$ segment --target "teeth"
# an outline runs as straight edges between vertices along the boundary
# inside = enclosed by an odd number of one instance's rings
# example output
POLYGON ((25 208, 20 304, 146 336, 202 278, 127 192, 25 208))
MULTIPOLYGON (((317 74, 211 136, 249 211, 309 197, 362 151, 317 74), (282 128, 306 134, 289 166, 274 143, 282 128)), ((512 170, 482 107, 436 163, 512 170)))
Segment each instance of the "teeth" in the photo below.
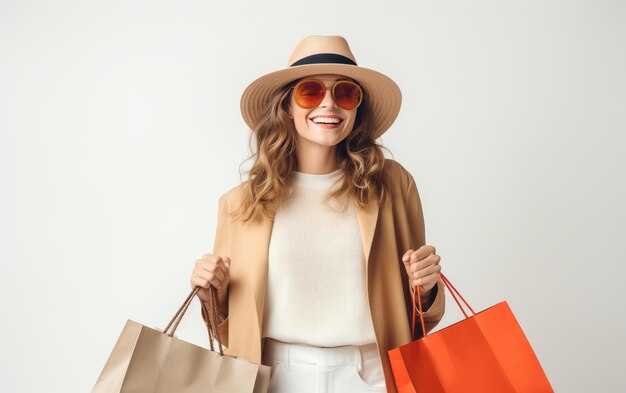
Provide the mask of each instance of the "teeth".
POLYGON ((337 124, 341 121, 339 118, 323 117, 318 117, 314 119, 313 118, 313 122, 318 123, 324 123, 329 124, 327 123, 333 124, 337 124))

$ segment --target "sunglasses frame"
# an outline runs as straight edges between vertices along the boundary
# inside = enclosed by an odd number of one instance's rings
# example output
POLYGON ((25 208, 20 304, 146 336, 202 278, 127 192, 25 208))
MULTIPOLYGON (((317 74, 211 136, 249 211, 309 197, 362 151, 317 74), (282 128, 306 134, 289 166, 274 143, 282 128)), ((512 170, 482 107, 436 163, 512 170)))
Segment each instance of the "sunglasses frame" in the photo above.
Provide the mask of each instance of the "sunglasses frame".
POLYGON ((310 107, 305 107, 301 105, 298 101, 296 97, 294 97, 297 105, 304 109, 311 109, 319 105, 324 99, 327 90, 331 90, 331 95, 335 103, 341 108, 345 110, 350 110, 357 109, 361 104, 363 100, 364 94, 364 90, 359 84, 349 80, 340 80, 334 81, 333 85, 329 88, 326 87, 325 84, 318 80, 305 78, 294 85, 290 88, 294 90, 294 95, 297 90, 295 89, 303 83, 309 82, 313 82, 318 84, 322 86, 324 90, 324 94, 320 100, 314 105, 310 107), (357 87, 360 93, 359 102, 355 107, 350 109, 344 108, 338 103, 335 97, 335 90, 336 86, 341 83, 347 83, 357 87))

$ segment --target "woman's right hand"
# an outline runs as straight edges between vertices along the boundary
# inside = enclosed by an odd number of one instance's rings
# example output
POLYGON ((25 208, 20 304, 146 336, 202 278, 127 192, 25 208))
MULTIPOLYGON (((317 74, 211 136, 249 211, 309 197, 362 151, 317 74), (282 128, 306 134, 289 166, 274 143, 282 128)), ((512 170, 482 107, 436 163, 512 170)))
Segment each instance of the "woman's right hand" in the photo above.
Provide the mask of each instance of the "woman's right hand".
POLYGON ((197 293, 198 297, 205 302, 209 302, 209 289, 212 284, 218 291, 219 297, 223 297, 226 292, 230 279, 230 257, 225 257, 217 256, 210 254, 205 254, 202 258, 196 261, 192 274, 191 283, 192 289, 198 286, 202 288, 197 293))

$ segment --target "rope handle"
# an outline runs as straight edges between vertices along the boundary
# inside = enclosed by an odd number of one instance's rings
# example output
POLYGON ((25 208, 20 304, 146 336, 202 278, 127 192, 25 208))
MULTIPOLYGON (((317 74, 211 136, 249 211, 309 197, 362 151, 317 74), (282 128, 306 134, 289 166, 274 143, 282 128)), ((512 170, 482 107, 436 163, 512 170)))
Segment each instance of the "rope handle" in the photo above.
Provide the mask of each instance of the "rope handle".
POLYGON ((172 337, 179 323, 190 304, 193 298, 197 293, 200 288, 196 287, 196 288, 192 289, 191 293, 187 297, 183 303, 176 312, 174 316, 170 321, 166 327, 164 333, 171 337, 172 337), (171 326, 173 331, 168 332, 171 326))
MULTIPOLYGON (((413 296, 412 299, 412 324, 411 328, 412 338, 415 337, 416 309, 418 311, 421 322, 423 337, 427 337, 425 326, 419 286, 416 286, 417 291, 412 289, 413 296), (416 303, 416 297, 417 299, 417 306, 416 303)), ((472 315, 476 315, 476 314, 470 305, 460 293, 443 273, 441 273, 441 278, 445 286, 451 294, 466 319, 469 317, 465 310, 462 306, 457 297, 458 296, 463 302, 467 308, 471 311, 472 315)))
POLYGON ((220 323, 218 319, 219 312, 218 297, 217 291, 214 286, 210 286, 209 307, 207 309, 206 303, 200 299, 201 301, 202 313, 203 319, 208 330, 211 350, 214 351, 213 342, 213 338, 217 341, 220 354, 223 356, 222 343, 218 327, 220 323))
MULTIPOLYGON (((217 317, 219 308, 218 305, 218 297, 216 288, 211 284, 209 294, 209 306, 208 310, 204 301, 198 297, 201 304, 203 318, 208 332, 211 351, 214 351, 213 338, 217 339, 220 356, 223 356, 222 342, 219 335, 218 326, 219 325, 217 317)), ((202 287, 196 286, 191 291, 183 303, 176 312, 164 330, 164 333, 172 338, 179 324, 193 299, 201 288, 202 287)))

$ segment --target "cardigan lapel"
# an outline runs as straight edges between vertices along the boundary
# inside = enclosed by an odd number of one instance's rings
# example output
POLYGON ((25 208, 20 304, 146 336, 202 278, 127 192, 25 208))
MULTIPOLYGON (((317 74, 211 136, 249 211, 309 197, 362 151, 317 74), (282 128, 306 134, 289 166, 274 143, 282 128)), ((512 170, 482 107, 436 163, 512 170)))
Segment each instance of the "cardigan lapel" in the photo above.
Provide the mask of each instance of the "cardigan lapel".
MULTIPOLYGON (((264 216, 260 221, 246 224, 247 229, 242 244, 242 252, 241 257, 244 264, 248 265, 253 294, 256 307, 259 332, 262 328, 264 311, 264 305, 267 281, 268 257, 269 246, 274 220, 264 216)), ((368 204, 362 208, 355 204, 359 228, 362 241, 365 258, 365 271, 368 272, 368 264, 379 212, 379 207, 375 200, 370 200, 368 204)))
POLYGON ((264 302, 267 277, 268 259, 269 244, 274 220, 264 216, 259 222, 249 224, 248 237, 247 241, 243 243, 244 247, 249 246, 245 254, 246 258, 244 262, 248 267, 250 276, 249 278, 256 308, 259 333, 262 326, 262 318, 264 310, 264 302))
POLYGON ((357 205, 356 207, 357 215, 365 258, 365 272, 368 272, 368 263, 374 236, 379 213, 379 207, 376 201, 372 201, 370 200, 367 205, 361 208, 357 205))

